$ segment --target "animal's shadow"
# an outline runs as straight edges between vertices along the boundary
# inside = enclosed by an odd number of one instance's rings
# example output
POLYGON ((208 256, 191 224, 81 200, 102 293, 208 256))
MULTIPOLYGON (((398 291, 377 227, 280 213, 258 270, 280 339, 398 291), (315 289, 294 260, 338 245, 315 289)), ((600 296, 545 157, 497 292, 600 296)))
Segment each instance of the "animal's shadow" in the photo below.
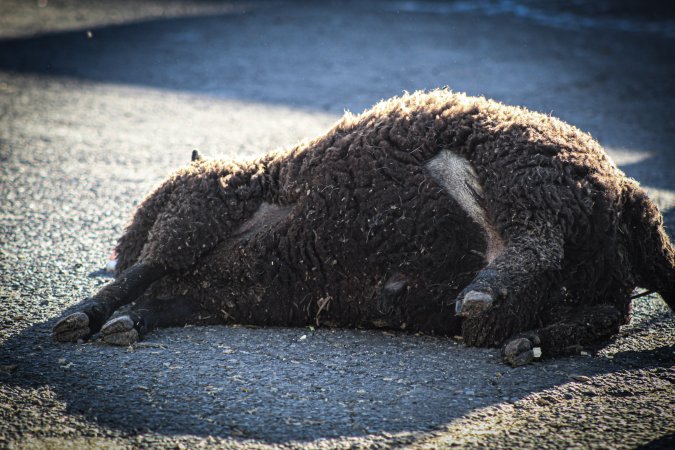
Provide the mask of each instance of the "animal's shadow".
POLYGON ((501 364, 498 350, 468 348, 448 338, 368 330, 344 330, 297 328, 196 327, 164 330, 150 334, 144 343, 133 349, 106 346, 96 342, 84 344, 54 344, 50 340, 52 321, 35 325, 9 339, 0 349, 0 365, 18 365, 13 373, 0 373, 0 382, 30 388, 48 385, 67 406, 67 412, 129 434, 150 431, 164 435, 188 435, 245 438, 268 443, 308 442, 316 439, 403 433, 416 434, 439 427, 474 410, 498 403, 516 401, 534 393, 573 381, 571 376, 603 374, 634 367, 657 367, 671 364, 672 347, 647 352, 619 353, 612 359, 579 356, 548 360, 514 369, 501 364))

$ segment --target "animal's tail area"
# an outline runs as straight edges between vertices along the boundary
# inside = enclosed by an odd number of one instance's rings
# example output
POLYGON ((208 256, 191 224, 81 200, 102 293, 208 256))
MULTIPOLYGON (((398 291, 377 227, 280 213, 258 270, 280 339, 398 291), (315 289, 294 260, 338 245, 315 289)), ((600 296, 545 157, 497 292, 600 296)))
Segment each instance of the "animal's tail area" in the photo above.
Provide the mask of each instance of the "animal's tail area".
POLYGON ((664 228, 663 217, 657 207, 649 198, 644 190, 633 180, 627 180, 624 186, 623 195, 624 204, 623 213, 623 222, 626 227, 625 231, 628 239, 627 243, 631 253, 631 263, 639 285, 660 294, 672 310, 675 310, 675 250, 664 228))
POLYGON ((164 182, 142 200, 135 210, 130 221, 126 225, 123 233, 119 238, 113 252, 116 258, 115 273, 118 276, 137 262, 142 250, 148 239, 148 235, 158 216, 168 202, 175 188, 175 183, 170 180, 164 182))

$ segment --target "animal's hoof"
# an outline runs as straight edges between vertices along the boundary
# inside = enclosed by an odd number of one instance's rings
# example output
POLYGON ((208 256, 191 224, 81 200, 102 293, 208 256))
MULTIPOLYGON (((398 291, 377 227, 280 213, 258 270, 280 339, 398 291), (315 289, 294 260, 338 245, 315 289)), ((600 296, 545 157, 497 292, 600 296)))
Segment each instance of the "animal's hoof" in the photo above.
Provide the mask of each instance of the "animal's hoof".
POLYGON ((138 332, 134 327, 134 322, 129 316, 125 315, 111 320, 104 324, 101 330, 102 339, 107 344, 119 346, 128 346, 138 341, 140 336, 138 332))
POLYGON ((502 354, 504 361, 514 367, 525 365, 530 363, 541 356, 541 348, 535 347, 539 342, 539 338, 535 336, 531 337, 522 337, 514 338, 507 342, 502 351, 502 354))
POLYGON ((61 342, 77 342, 78 340, 87 338, 90 334, 89 322, 89 318, 85 313, 79 312, 70 315, 61 320, 54 326, 52 336, 54 341, 61 342))
POLYGON ((478 317, 491 306, 494 302, 493 296, 487 293, 478 291, 471 291, 464 295, 462 299, 456 303, 456 315, 464 317, 478 317))

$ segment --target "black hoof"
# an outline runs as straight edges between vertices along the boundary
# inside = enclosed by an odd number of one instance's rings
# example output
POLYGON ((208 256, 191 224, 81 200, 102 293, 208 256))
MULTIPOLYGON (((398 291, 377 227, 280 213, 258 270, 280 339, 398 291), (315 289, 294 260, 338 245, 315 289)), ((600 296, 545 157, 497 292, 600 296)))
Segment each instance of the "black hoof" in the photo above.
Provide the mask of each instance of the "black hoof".
POLYGON ((134 344, 139 340, 140 336, 138 332, 134 327, 134 322, 128 315, 124 315, 115 318, 105 323, 101 329, 101 335, 104 342, 111 345, 122 346, 128 346, 134 344))
POLYGON ((535 335, 525 337, 518 337, 510 339, 503 347, 502 352, 503 360, 510 365, 514 367, 525 365, 530 363, 541 356, 541 349, 535 346, 539 344, 539 338, 535 335))
POLYGON ((61 342, 76 342, 82 339, 85 339, 91 335, 91 331, 89 325, 89 318, 84 312, 79 312, 70 315, 61 320, 54 326, 52 336, 54 341, 61 342))
POLYGON ((477 317, 491 307, 494 302, 493 296, 487 293, 478 291, 469 291, 459 300, 456 303, 455 308, 457 316, 466 317, 477 317))

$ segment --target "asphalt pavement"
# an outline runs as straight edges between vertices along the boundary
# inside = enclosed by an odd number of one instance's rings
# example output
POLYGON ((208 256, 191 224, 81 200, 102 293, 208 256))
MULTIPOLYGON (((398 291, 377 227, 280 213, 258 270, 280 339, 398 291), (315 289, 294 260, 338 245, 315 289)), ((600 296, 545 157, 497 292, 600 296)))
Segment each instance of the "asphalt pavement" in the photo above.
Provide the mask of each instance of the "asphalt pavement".
POLYGON ((358 113, 379 100, 408 91, 445 86, 555 115, 594 135, 624 171, 639 180, 664 213, 670 236, 675 235, 675 16, 655 2, 573 2, 571 10, 554 1, 376 1, 372 2, 200 1, 39 1, 0 0, 0 448, 166 448, 221 447, 360 448, 364 447, 555 448, 674 448, 675 444, 675 317, 656 294, 635 300, 633 320, 614 338, 575 357, 544 360, 514 369, 502 364, 497 350, 468 348, 453 338, 367 330, 250 328, 220 326, 175 328, 154 332, 134 348, 113 348, 96 341, 76 346, 51 343, 50 330, 56 320, 109 280, 101 269, 135 204, 172 169, 188 163, 192 149, 222 158, 250 158, 324 132, 346 109, 358 113))

